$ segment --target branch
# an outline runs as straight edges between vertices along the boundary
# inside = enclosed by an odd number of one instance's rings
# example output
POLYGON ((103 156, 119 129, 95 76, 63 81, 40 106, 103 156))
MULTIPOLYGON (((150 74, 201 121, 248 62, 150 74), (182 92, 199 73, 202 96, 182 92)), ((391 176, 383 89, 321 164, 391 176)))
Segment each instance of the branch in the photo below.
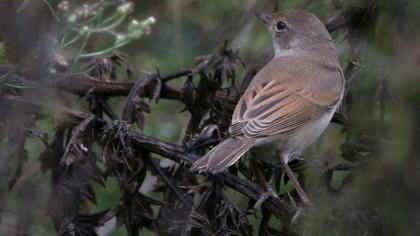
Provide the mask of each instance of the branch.
MULTIPOLYGON (((87 76, 79 75, 71 76, 64 79, 60 79, 48 85, 48 86, 81 96, 85 95, 89 92, 106 96, 127 96, 135 84, 135 81, 107 81, 95 79, 87 76)), ((167 85, 165 82, 162 86, 161 92, 159 98, 182 101, 182 87, 167 85)), ((215 95, 217 97, 224 100, 229 103, 236 104, 238 96, 233 92, 228 93, 223 91, 217 91, 215 95)), ((13 70, 13 65, 0 64, 0 76, 7 73, 11 70, 13 70)), ((186 75, 188 71, 182 71, 162 78, 162 80, 166 79, 166 81, 186 75)), ((335 113, 332 121, 341 124, 343 123, 343 117, 340 113, 335 113)), ((153 96, 153 91, 145 91, 144 96, 149 97, 153 96)))
MULTIPOLYGON (((87 76, 75 76, 70 78, 64 79, 55 84, 54 87, 76 94, 83 96, 89 91, 99 94, 109 96, 125 96, 129 94, 131 90, 135 83, 130 81, 124 82, 120 82, 114 81, 110 82, 88 78, 87 76)), ((160 96, 160 98, 181 101, 182 93, 182 88, 174 86, 163 84, 160 96)), ((217 98, 223 99, 232 104, 236 104, 238 96, 233 92, 228 93, 223 91, 217 91, 215 95, 217 98)), ((343 124, 344 120, 343 115, 337 112, 334 115, 332 122, 343 124)), ((146 91, 145 95, 148 97, 153 96, 152 91, 146 91)))
MULTIPOLYGON (((129 136, 132 144, 138 148, 144 149, 172 160, 176 162, 190 167, 194 161, 199 158, 194 154, 186 151, 186 149, 182 146, 163 141, 146 135, 135 132, 130 132, 129 136)), ((19 106, 33 113, 41 113, 52 116, 52 118, 64 118, 68 121, 74 124, 78 124, 86 118, 91 116, 92 114, 72 110, 67 108, 55 107, 55 112, 48 112, 51 108, 49 106, 31 101, 26 100, 19 96, 0 94, 0 104, 16 106, 19 106)), ((228 172, 220 173, 223 178, 226 185, 239 192, 256 201, 258 200, 261 193, 261 191, 244 180, 228 172)), ((278 216, 283 216, 290 215, 292 210, 284 200, 270 198, 261 206, 278 216)), ((96 121, 100 124, 104 125, 106 121, 97 117, 96 121)))
MULTIPOLYGON (((92 78, 87 76, 79 75, 77 76, 73 76, 62 79, 50 85, 52 87, 56 88, 75 94, 82 96, 89 92, 90 92, 106 96, 126 96, 129 94, 135 83, 135 81, 105 81, 92 78)), ((181 99, 181 88, 173 86, 167 85, 163 85, 160 98, 179 100, 181 99)), ((146 96, 152 96, 151 91, 146 91, 146 96)))
MULTIPOLYGON (((90 92, 100 95, 109 96, 127 96, 137 81, 105 81, 83 75, 75 75, 66 77, 59 74, 56 80, 45 85, 49 87, 58 89, 81 96, 83 96, 90 92)), ((181 101, 182 87, 167 85, 165 82, 162 87, 160 98, 176 100, 181 101)), ((228 93, 221 91, 219 91, 215 94, 218 98, 225 99, 229 102, 236 103, 236 96, 232 92, 228 93)), ((161 78, 163 82, 169 81, 173 79, 185 76, 192 72, 189 70, 185 70, 161 78)), ((13 71, 15 67, 10 64, 0 64, 0 76, 5 75, 13 71)), ((149 97, 152 96, 152 91, 146 91, 145 96, 149 97)), ((24 76, 29 78, 31 76, 24 73, 24 76)))

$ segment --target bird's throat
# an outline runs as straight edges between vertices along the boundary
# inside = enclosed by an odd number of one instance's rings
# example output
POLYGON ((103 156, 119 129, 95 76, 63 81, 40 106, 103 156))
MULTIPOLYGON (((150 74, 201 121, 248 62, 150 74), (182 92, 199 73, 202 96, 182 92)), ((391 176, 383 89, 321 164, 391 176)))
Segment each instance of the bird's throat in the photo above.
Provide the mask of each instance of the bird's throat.
POLYGON ((294 48, 284 49, 279 46, 278 43, 273 40, 274 57, 276 58, 288 56, 293 56, 298 55, 298 53, 294 48))

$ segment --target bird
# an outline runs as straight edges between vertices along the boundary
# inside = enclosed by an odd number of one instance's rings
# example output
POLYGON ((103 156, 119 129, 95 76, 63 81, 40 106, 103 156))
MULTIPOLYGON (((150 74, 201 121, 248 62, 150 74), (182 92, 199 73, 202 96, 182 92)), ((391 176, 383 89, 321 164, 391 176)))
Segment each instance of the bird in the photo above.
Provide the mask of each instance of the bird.
MULTIPOLYGON (((261 13, 255 13, 267 26, 271 34, 274 56, 255 76, 239 100, 233 113, 228 136, 205 155, 194 162, 190 170, 196 172, 208 172, 214 174, 220 173, 230 166, 235 164, 246 153, 251 153, 250 164, 258 167, 258 162, 262 161, 276 164, 280 163, 292 183, 304 205, 310 205, 310 200, 288 164, 292 160, 300 157, 303 151, 316 141, 328 126, 343 97, 345 86, 345 80, 336 51, 334 42, 321 20, 314 14, 304 10, 290 9, 271 14, 261 13)), ((259 168, 254 168, 255 176, 262 188, 262 194, 253 208, 259 208, 267 198, 277 196, 266 181, 259 168)))

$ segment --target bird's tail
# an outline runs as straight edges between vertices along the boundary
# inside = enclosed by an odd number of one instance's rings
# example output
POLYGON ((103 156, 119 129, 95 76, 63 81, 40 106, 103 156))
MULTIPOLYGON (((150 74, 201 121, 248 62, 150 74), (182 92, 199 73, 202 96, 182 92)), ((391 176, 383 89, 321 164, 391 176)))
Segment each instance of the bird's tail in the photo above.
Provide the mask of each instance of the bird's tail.
POLYGON ((228 167, 236 163, 242 155, 246 153, 250 148, 254 146, 254 142, 247 140, 232 138, 228 138, 220 143, 209 152, 205 155, 195 162, 191 168, 191 171, 207 172, 216 173, 220 172, 224 170, 228 167))

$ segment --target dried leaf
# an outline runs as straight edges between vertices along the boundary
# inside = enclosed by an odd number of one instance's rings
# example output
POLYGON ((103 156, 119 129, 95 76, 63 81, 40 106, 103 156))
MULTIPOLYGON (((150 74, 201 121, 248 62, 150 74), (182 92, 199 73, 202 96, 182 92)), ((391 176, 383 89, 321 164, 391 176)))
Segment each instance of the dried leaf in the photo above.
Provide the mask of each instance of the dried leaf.
POLYGON ((91 115, 84 120, 74 129, 73 134, 66 147, 65 151, 59 165, 69 166, 76 162, 78 162, 86 159, 86 156, 88 152, 88 146, 84 144, 83 135, 88 135, 90 134, 85 134, 91 126, 95 119, 95 115, 91 115))
POLYGON ((150 113, 150 108, 147 103, 144 102, 142 98, 143 97, 148 94, 152 98, 157 101, 160 95, 162 84, 161 80, 160 80, 159 76, 155 75, 150 75, 141 80, 138 80, 131 90, 129 95, 128 95, 126 103, 123 109, 122 119, 131 123, 136 122, 141 129, 145 128, 144 127, 144 117, 143 112, 150 113))

